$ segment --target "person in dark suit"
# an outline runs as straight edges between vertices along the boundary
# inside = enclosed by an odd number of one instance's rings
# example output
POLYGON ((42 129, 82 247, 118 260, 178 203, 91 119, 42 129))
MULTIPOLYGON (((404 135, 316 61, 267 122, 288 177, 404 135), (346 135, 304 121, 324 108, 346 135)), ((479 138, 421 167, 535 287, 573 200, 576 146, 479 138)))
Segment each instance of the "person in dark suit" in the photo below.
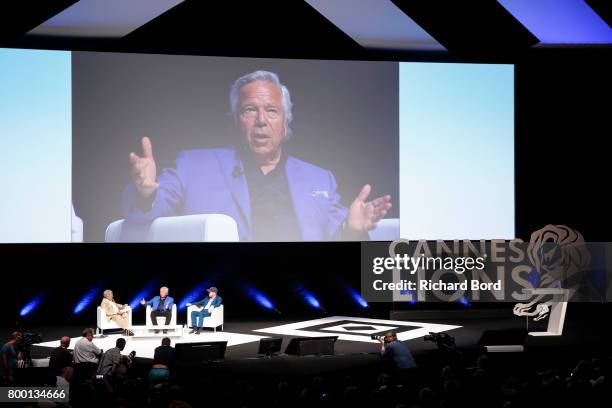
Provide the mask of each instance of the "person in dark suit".
POLYGON ((192 329, 190 334, 200 334, 200 330, 203 329, 204 322, 204 318, 210 316, 214 308, 219 307, 222 303, 222 298, 218 294, 218 289, 213 286, 207 289, 208 297, 192 304, 187 302, 188 307, 193 305, 196 306, 201 307, 201 310, 193 310, 191 313, 191 319, 192 329))
POLYGON ((72 352, 68 348, 70 344, 71 340, 69 336, 63 336, 60 340, 60 346, 56 348, 51 352, 50 356, 49 367, 52 372, 55 376, 62 376, 64 367, 72 367, 73 356, 72 352))
MULTIPOLYGON (((152 298, 151 300, 147 301, 143 299, 139 302, 143 305, 147 305, 151 306, 151 310, 150 314, 151 320, 153 325, 157 326, 157 316, 165 317, 165 324, 167 327, 170 323, 172 316, 172 310, 174 303, 174 299, 168 295, 169 289, 164 286, 160 288, 160 295, 152 298)), ((163 329, 163 333, 167 333, 167 329, 163 329)), ((155 334, 159 332, 159 330, 155 330, 155 334)))

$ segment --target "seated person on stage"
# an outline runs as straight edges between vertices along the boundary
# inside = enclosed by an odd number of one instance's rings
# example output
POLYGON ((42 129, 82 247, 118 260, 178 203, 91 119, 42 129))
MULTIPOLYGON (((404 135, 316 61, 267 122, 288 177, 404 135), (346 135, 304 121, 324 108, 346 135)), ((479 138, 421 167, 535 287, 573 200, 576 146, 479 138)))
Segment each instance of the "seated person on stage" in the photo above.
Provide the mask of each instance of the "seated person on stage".
MULTIPOLYGON (((153 325, 158 326, 157 317, 161 316, 165 318, 165 324, 167 327, 170 323, 172 315, 172 308, 174 304, 174 299, 168 295, 169 290, 165 286, 160 288, 160 295, 155 297, 148 301, 147 302, 144 298, 139 302, 143 305, 147 305, 151 307, 150 317, 153 325)), ((167 333, 167 329, 163 329, 163 333, 167 333)), ((159 333, 159 330, 155 330, 155 333, 159 333)))
POLYGON ((175 350, 171 345, 171 339, 165 336, 162 340, 161 345, 156 348, 154 353, 153 364, 149 374, 149 384, 152 388, 156 384, 168 381, 170 376, 170 369, 174 366, 176 359, 176 354, 175 350))
MULTIPOLYGON (((200 330, 203 329, 204 323, 204 318, 210 316, 214 308, 219 306, 223 303, 221 297, 217 295, 218 289, 214 286, 207 289, 209 296, 202 300, 193 304, 195 306, 202 308, 199 310, 195 310, 191 312, 191 318, 192 330, 189 334, 200 334, 200 330)), ((187 307, 192 306, 192 303, 187 303, 187 307)))
POLYGON ((60 340, 60 346, 54 349, 51 353, 49 363, 49 367, 55 376, 61 376, 63 372, 65 367, 71 367, 73 358, 72 352, 68 348, 71 341, 70 337, 66 336, 62 336, 60 340))
POLYGON ((113 297, 113 292, 107 289, 103 293, 103 299, 101 303, 101 306, 104 311, 108 321, 113 321, 119 326, 123 329, 123 335, 128 336, 132 336, 133 332, 128 329, 129 325, 128 313, 132 312, 127 304, 121 305, 116 303, 113 297))

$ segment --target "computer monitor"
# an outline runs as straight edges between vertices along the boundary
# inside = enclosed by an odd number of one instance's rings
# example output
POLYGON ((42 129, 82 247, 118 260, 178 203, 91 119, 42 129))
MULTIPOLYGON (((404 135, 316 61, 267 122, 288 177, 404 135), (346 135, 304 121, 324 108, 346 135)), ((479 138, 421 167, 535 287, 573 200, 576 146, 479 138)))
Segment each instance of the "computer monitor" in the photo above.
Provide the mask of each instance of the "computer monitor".
POLYGON ((223 359, 228 341, 213 341, 211 342, 185 343, 177 343, 175 347, 176 351, 177 365, 184 367, 191 366, 195 366, 212 361, 223 359))
POLYGON ((283 339, 282 337, 276 337, 274 338, 262 338, 259 343, 258 354, 262 354, 268 356, 269 356, 275 353, 280 353, 283 339))
POLYGON ((338 336, 322 336, 320 337, 300 337, 291 339, 285 351, 286 354, 291 354, 303 356, 304 355, 310 355, 314 354, 319 355, 333 355, 335 342, 338 338, 338 336))

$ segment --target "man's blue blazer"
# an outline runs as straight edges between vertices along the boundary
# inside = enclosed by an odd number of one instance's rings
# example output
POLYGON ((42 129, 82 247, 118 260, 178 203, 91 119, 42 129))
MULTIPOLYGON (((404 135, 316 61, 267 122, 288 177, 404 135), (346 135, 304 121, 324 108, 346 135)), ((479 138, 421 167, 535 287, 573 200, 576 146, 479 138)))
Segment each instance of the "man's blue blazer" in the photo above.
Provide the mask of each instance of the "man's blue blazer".
MULTIPOLYGON (((200 307, 205 307, 208 303, 210 298, 209 297, 205 297, 205 298, 197 302, 193 303, 193 305, 200 307)), ((221 305, 222 303, 222 299, 218 294, 212 302, 211 301, 211 306, 215 308, 221 305)))
MULTIPOLYGON (((146 301, 145 305, 149 305, 153 311, 157 310, 160 302, 160 296, 156 296, 151 299, 152 300, 146 301)), ((174 299, 172 297, 168 296, 167 296, 165 301, 164 306, 166 310, 172 310, 172 307, 174 303, 174 299)))
MULTIPOLYGON (((149 222, 158 217, 183 215, 216 213, 229 215, 237 222, 240 241, 252 241, 250 200, 246 177, 244 173, 244 164, 235 148, 216 148, 209 149, 186 150, 179 154, 174 168, 165 168, 158 177, 159 187, 155 194, 152 207, 144 212, 138 203, 142 201, 134 184, 130 182, 124 191, 123 204, 125 216, 128 222, 149 222)), ((288 155, 285 170, 291 196, 303 240, 310 241, 322 241, 338 239, 341 231, 342 222, 346 219, 348 211, 340 202, 335 179, 331 172, 288 155)))

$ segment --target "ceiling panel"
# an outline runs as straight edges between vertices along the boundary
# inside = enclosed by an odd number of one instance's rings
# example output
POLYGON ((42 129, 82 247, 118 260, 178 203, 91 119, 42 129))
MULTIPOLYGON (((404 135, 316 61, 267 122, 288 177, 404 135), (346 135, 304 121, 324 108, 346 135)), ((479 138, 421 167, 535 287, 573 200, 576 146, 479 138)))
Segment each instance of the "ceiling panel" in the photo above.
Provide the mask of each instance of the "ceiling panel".
POLYGON ((120 38, 157 17, 161 14, 181 3, 184 0, 80 0, 75 4, 29 31, 27 35, 88 38, 120 38))
POLYGON ((544 44, 612 44, 612 28, 587 4, 582 0, 497 0, 501 4, 544 44))
POLYGON ((304 0, 330 21, 361 45, 368 48, 383 49, 430 51, 445 51, 444 47, 394 4, 389 0, 360 0, 357 7, 354 0, 304 0))

